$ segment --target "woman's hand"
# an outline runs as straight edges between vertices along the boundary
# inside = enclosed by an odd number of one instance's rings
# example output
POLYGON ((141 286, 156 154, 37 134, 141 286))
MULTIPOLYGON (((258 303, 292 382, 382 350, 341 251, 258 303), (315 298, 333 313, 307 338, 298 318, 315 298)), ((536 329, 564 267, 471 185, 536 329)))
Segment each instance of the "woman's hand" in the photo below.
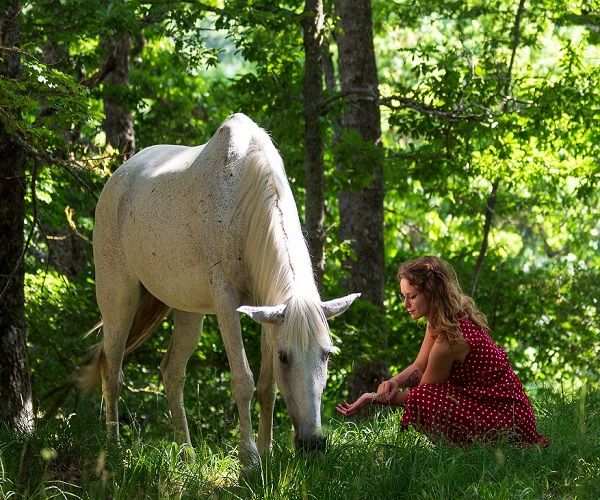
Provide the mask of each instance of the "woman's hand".
POLYGON ((383 402, 388 402, 392 399, 399 389, 399 385, 395 382, 393 378, 384 381, 378 386, 377 391, 377 399, 383 402))
POLYGON ((374 402, 377 398, 377 393, 363 393, 357 400, 352 403, 343 402, 337 405, 336 408, 337 412, 347 417, 355 414, 362 408, 374 402))

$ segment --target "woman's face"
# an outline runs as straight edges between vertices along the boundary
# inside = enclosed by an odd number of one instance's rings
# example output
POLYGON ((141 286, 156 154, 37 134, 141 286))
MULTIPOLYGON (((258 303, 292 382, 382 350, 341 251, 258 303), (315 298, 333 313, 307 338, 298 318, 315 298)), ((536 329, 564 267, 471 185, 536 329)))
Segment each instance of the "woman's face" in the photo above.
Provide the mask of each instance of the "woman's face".
POLYGON ((408 280, 403 278, 400 282, 400 289, 404 304, 411 317, 416 320, 422 317, 427 316, 428 312, 428 305, 424 294, 418 291, 408 280))

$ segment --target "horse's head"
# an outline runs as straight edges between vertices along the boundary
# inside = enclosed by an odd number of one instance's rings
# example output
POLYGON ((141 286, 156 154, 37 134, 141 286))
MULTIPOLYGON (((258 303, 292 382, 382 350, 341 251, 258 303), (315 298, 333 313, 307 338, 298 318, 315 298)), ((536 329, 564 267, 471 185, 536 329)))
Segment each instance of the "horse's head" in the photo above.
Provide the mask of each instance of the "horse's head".
POLYGON ((273 377, 284 399, 295 430, 295 442, 297 447, 306 450, 320 449, 324 447, 325 441, 321 433, 321 398, 327 379, 327 366, 329 357, 333 349, 326 320, 344 312, 360 294, 353 294, 348 296, 326 302, 299 297, 293 297, 284 304, 260 307, 243 306, 237 310, 245 313, 265 326, 263 334, 272 356, 273 377))

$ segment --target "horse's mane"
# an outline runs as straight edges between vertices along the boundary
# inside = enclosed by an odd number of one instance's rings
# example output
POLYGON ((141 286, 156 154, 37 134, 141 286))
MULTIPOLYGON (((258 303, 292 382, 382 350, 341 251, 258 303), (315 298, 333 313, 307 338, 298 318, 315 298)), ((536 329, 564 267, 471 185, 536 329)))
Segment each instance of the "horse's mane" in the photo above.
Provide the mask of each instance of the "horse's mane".
POLYGON ((285 172, 282 159, 265 131, 257 127, 247 152, 242 160, 240 186, 236 207, 236 216, 241 224, 242 248, 245 262, 250 279, 251 295, 256 305, 272 305, 287 303, 286 316, 282 330, 287 342, 293 342, 305 349, 311 336, 329 335, 329 330, 323 313, 307 246, 301 230, 297 209, 285 172))

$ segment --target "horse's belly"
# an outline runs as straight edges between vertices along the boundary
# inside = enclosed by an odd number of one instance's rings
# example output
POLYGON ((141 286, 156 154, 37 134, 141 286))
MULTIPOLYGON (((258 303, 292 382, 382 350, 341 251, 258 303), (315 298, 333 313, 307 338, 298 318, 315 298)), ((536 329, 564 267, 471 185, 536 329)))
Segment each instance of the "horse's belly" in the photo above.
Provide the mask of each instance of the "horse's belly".
POLYGON ((201 249, 201 238, 191 236, 196 231, 190 231, 190 227, 178 225, 176 220, 172 225, 163 225, 157 228, 151 221, 144 223, 139 221, 135 224, 130 224, 125 229, 125 238, 124 245, 128 268, 132 270, 141 283, 157 298, 172 308, 190 312, 210 312, 213 308, 212 298, 209 286, 208 267, 201 249))
POLYGON ((214 309, 212 298, 209 289, 208 279, 204 271, 200 266, 186 267, 178 266, 176 261, 170 259, 162 260, 160 264, 154 265, 150 262, 141 262, 145 259, 138 259, 138 265, 133 266, 140 281, 149 292, 168 306, 175 309, 190 312, 212 313, 214 309))

